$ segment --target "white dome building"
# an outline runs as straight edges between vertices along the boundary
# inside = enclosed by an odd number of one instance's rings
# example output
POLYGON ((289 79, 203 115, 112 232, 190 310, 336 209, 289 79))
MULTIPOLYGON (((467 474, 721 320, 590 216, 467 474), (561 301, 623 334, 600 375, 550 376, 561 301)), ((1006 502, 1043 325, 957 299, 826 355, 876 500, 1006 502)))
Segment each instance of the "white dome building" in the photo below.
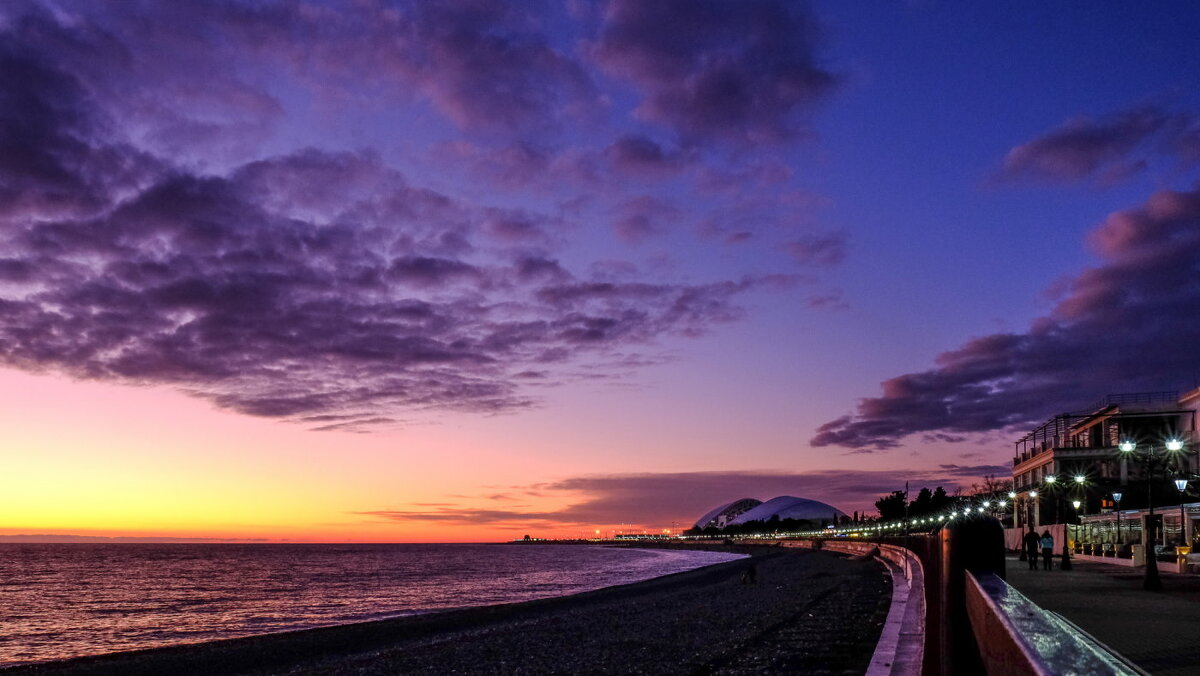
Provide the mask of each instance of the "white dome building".
POLYGON ((699 529, 710 527, 722 528, 754 521, 767 521, 776 516, 781 520, 788 519, 822 521, 834 521, 846 516, 844 512, 826 503, 809 499, 791 496, 779 496, 765 502, 751 498, 743 498, 717 507, 709 511, 696 522, 695 527, 699 529))
POLYGON ((753 508, 742 513, 728 523, 732 525, 745 523, 751 521, 766 521, 777 515, 780 520, 786 519, 809 520, 828 520, 833 521, 847 514, 830 505, 819 501, 791 496, 779 496, 765 502, 753 508))
POLYGON ((712 526, 722 528, 740 515, 762 504, 762 501, 751 498, 743 498, 712 509, 696 522, 695 527, 701 529, 712 526))

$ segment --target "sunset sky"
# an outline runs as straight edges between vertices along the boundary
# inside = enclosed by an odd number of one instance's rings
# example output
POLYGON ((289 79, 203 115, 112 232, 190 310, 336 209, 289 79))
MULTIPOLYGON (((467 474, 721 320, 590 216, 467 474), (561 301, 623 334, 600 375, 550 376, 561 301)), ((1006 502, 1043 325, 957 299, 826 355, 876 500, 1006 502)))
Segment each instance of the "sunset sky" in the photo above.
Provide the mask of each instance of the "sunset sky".
POLYGON ((1200 6, 1193 3, 740 2, 611 0, 552 2, 3 2, 0 13, 0 537, 32 534, 326 541, 475 541, 687 526, 709 508, 735 498, 799 495, 858 511, 905 483, 952 488, 1010 472, 1013 440, 1037 421, 1117 392, 1194 388, 1200 376, 1200 6))

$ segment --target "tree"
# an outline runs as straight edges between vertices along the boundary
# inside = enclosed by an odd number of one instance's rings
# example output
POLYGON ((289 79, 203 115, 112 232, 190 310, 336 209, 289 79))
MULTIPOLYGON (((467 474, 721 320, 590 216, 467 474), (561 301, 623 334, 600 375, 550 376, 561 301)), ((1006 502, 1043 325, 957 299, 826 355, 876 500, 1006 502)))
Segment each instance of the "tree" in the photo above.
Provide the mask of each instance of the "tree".
POLYGON ((986 497, 991 497, 1006 496, 1008 492, 1012 491, 1013 486, 1013 482, 1011 478, 1005 479, 998 479, 993 475, 986 475, 981 483, 973 483, 971 489, 973 496, 986 497))
POLYGON ((949 509, 953 501, 947 494, 943 488, 938 486, 933 493, 931 504, 933 513, 937 513, 949 509))
POLYGON ((883 497, 876 501, 875 505, 880 514, 880 518, 884 520, 904 519, 907 502, 905 491, 893 491, 890 495, 883 497))
POLYGON ((910 504, 909 514, 914 517, 925 516, 933 513, 933 493, 926 487, 922 487, 918 493, 917 497, 910 504))

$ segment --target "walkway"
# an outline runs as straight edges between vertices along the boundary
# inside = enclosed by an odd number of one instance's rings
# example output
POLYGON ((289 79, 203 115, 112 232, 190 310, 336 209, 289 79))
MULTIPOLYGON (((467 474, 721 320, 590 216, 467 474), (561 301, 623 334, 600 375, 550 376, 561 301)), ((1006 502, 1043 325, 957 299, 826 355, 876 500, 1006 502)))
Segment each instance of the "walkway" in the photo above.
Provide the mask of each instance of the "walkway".
POLYGON ((1059 557, 1055 557, 1055 571, 1029 571, 1026 563, 1010 555, 1006 565, 1008 582, 1042 608, 1058 613, 1151 674, 1167 676, 1200 674, 1200 576, 1161 573, 1163 592, 1147 592, 1142 589, 1143 570, 1101 563, 1072 560, 1073 571, 1058 570, 1059 557))

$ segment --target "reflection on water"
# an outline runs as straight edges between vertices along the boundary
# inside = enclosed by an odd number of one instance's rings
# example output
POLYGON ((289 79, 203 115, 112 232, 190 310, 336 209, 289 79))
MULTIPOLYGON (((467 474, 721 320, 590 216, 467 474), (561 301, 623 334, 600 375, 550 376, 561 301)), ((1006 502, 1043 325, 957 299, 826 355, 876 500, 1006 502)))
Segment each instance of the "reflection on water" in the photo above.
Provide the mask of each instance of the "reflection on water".
POLYGON ((658 576, 732 559, 735 555, 712 552, 633 550, 586 546, 423 545, 0 544, 0 664, 10 664, 369 620, 440 609, 519 601, 569 594, 658 576))

